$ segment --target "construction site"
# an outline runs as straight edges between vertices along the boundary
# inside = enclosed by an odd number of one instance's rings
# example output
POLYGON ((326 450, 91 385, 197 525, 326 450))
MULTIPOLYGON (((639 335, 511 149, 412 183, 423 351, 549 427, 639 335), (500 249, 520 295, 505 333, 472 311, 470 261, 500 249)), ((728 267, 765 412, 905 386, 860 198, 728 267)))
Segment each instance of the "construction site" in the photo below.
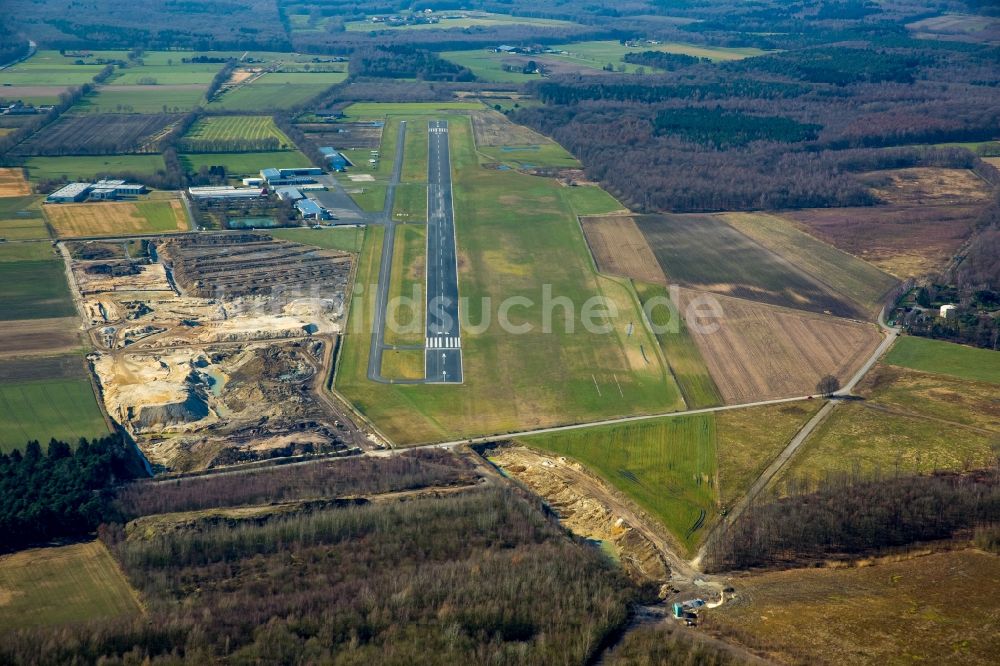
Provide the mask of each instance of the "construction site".
POLYGON ((323 388, 331 367, 336 342, 342 328, 353 263, 352 255, 273 239, 264 233, 183 235, 170 238, 69 243, 65 249, 73 287, 95 350, 88 357, 106 413, 131 435, 154 469, 191 472, 221 465, 308 453, 346 453, 372 445, 323 388))

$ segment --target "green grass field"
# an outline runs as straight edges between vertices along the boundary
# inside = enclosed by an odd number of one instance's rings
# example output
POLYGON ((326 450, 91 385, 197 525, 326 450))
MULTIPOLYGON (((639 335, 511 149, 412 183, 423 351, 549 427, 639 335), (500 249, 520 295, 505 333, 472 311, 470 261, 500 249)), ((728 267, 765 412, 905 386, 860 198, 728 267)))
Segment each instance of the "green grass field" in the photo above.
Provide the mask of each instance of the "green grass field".
MULTIPOLYGON (((377 384, 366 380, 376 263, 372 253, 380 252, 382 234, 373 228, 366 240, 356 279, 366 298, 353 301, 336 387, 396 443, 409 444, 475 434, 500 433, 549 424, 586 421, 617 415, 671 411, 684 407, 679 389, 658 358, 644 359, 640 348, 657 344, 643 328, 628 336, 628 322, 640 321, 637 299, 627 284, 595 275, 579 224, 559 192, 562 188, 555 180, 482 168, 474 147, 469 119, 451 116, 450 124, 458 248, 460 295, 469 301, 462 306, 465 384, 413 386, 377 384), (566 296, 578 310, 571 330, 566 327, 562 309, 555 307, 551 331, 542 330, 542 287, 551 284, 552 296, 566 296), (580 320, 582 305, 592 297, 605 297, 618 311, 617 318, 598 314, 595 324, 609 324, 603 332, 587 332, 580 320), (515 296, 532 300, 535 306, 505 311, 513 327, 528 323, 532 330, 519 334, 505 331, 497 322, 501 302, 515 296)), ((381 117, 401 105, 368 106, 360 111, 366 117, 381 117)), ((383 164, 393 152, 383 144, 383 164)), ((391 125, 382 136, 394 135, 391 125)))
MULTIPOLYGON (((434 102, 430 103, 354 103, 342 110, 347 120, 368 119, 380 119, 390 116, 436 116, 448 111, 465 111, 483 109, 482 103, 474 102, 434 102)), ((383 135, 383 140, 389 132, 387 127, 383 135)), ((391 153, 382 153, 387 156, 391 153)))
POLYGON ((624 210, 624 206, 602 188, 595 186, 584 185, 563 188, 561 194, 577 216, 600 215, 624 210))
MULTIPOLYGON (((665 332, 655 337, 689 408, 701 408, 721 405, 724 401, 705 364, 700 352, 688 333, 685 325, 678 313, 676 321, 677 332, 665 332)), ((644 307, 648 306, 651 323, 659 327, 667 327, 671 322, 671 310, 666 304, 670 302, 667 289, 661 285, 636 282, 634 286, 640 301, 644 307)), ((648 353, 653 354, 656 350, 650 349, 648 353)))
MULTIPOLYGON (((733 48, 706 46, 677 42, 669 42, 656 45, 633 47, 625 46, 616 41, 592 41, 559 45, 552 48, 559 50, 566 51, 569 55, 545 55, 544 58, 552 58, 594 68, 601 68, 610 63, 616 67, 621 64, 625 64, 622 59, 625 54, 632 52, 655 51, 688 55, 718 61, 732 61, 763 54, 767 52, 754 48, 733 48)), ((633 72, 639 67, 626 63, 625 72, 633 72)))
POLYGON ((547 27, 567 27, 577 25, 571 22, 561 20, 515 16, 476 11, 478 12, 466 12, 461 18, 440 18, 439 22, 434 24, 420 24, 391 27, 384 24, 373 23, 367 20, 346 22, 344 26, 347 31, 364 32, 385 30, 391 32, 399 31, 463 29, 477 27, 491 27, 517 25, 523 25, 547 27))
POLYGON ((554 142, 529 146, 514 146, 480 147, 479 151, 494 161, 511 165, 520 168, 545 167, 580 167, 580 162, 561 146, 554 142))
POLYGON ((360 252, 364 240, 365 230, 362 226, 351 228, 337 228, 309 229, 304 228, 276 229, 268 230, 269 234, 276 238, 327 249, 340 250, 350 252, 360 252))
POLYGON ((49 239, 49 235, 40 209, 43 197, 37 196, 22 196, 18 197, 0 197, 0 237, 9 241, 22 240, 49 239))
POLYGON ((63 378, 16 382, 5 382, 0 386, 0 450, 7 452, 20 447, 32 440, 38 440, 44 444, 55 438, 75 444, 80 437, 92 438, 106 435, 108 430, 97 403, 90 380, 85 378, 63 378))
POLYGON ((519 71, 507 71, 502 67, 506 56, 481 49, 445 52, 441 54, 442 58, 471 70, 478 80, 490 82, 511 82, 516 83, 540 79, 541 74, 526 74, 519 71))
POLYGON ((66 281, 63 262, 54 256, 47 242, 0 245, 0 303, 4 304, 0 312, 0 320, 36 319, 74 316, 75 311, 66 281))
POLYGON ((93 156, 41 157, 31 157, 26 162, 29 179, 34 181, 50 179, 86 180, 102 174, 110 174, 128 172, 139 174, 152 174, 165 168, 162 156, 158 154, 142 154, 136 155, 93 156))
POLYGON ((426 220, 427 214, 427 189, 424 183, 403 183, 397 187, 393 213, 396 220, 402 222, 422 222, 426 220))
MULTIPOLYGON (((179 55, 171 59, 173 64, 167 64, 166 60, 156 57, 152 61, 144 56, 142 66, 132 65, 124 69, 119 69, 109 83, 115 85, 188 85, 193 84, 208 85, 223 66, 217 63, 182 63, 179 55), (153 64, 160 61, 163 64, 153 64)), ((168 55, 167 51, 157 55, 168 55)))
POLYGON ((261 111, 271 109, 287 109, 303 103, 316 96, 335 84, 347 78, 346 72, 318 72, 314 73, 296 72, 277 72, 265 74, 253 82, 225 93, 208 104, 208 110, 261 111))
POLYGON ((39 50, 35 55, 26 61, 4 70, 0 71, 0 85, 9 84, 13 86, 77 86, 90 82, 93 77, 103 69, 103 65, 90 64, 74 65, 75 59, 61 56, 58 51, 39 50))
POLYGON ((296 168, 313 166, 308 158, 300 152, 296 151, 286 151, 255 153, 228 153, 184 154, 179 157, 182 166, 190 173, 196 173, 203 167, 224 166, 228 175, 232 177, 245 177, 257 176, 263 168, 296 168))
POLYGON ((898 282, 894 277, 858 258, 837 249, 800 230, 787 220, 773 215, 745 213, 733 213, 722 216, 727 223, 767 248, 790 261, 847 297, 864 306, 871 313, 876 314, 883 306, 883 298, 898 282))
POLYGON ((994 465, 996 458, 996 435, 914 415, 901 415, 855 403, 842 404, 813 432, 782 475, 784 479, 816 481, 832 473, 850 473, 857 468, 864 476, 879 472, 886 475, 898 472, 906 474, 927 473, 937 470, 953 470, 980 469, 994 465))
POLYGON ((100 541, 65 546, 27 550, 0 557, 0 624, 5 630, 44 626, 51 626, 74 622, 138 615, 141 611, 136 595, 119 569, 113 558, 100 541))
POLYGON ((959 378, 1000 384, 1000 354, 994 351, 912 336, 905 336, 898 339, 886 358, 887 363, 920 371, 947 375, 959 378))
POLYGON ((292 143, 284 133, 276 126, 272 117, 268 116, 209 116, 201 119, 192 126, 184 138, 195 140, 254 140, 272 138, 277 139, 282 148, 292 147, 292 143))
POLYGON ((389 292, 390 308, 385 336, 386 343, 396 345, 408 345, 423 344, 425 335, 424 321, 425 281, 425 273, 424 269, 427 239, 426 227, 422 225, 402 225, 397 228, 389 292), (401 304, 399 307, 390 307, 394 301, 401 304), (411 299, 412 307, 407 300, 402 299, 411 299))
POLYGON ((192 110, 201 104, 207 85, 194 84, 184 85, 128 85, 120 86, 113 83, 100 87, 96 92, 86 97, 73 107, 75 113, 181 113, 192 110))
POLYGON ((599 427, 520 438, 521 443, 575 459, 590 468, 609 484, 623 492, 644 509, 660 520, 690 553, 704 533, 704 528, 717 512, 716 464, 717 440, 715 419, 711 414, 674 417, 620 425, 599 427))

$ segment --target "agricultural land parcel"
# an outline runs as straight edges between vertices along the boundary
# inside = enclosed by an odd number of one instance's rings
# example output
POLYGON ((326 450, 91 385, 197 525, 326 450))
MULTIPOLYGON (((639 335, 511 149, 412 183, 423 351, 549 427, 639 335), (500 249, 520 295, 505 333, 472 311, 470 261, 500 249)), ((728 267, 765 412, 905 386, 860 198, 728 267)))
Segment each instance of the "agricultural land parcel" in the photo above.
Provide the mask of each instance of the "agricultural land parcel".
POLYGON ((155 173, 166 168, 161 154, 139 154, 134 155, 67 156, 57 157, 30 157, 24 162, 31 180, 90 180, 105 174, 134 173, 138 175, 155 173))
POLYGON ((314 229, 273 229, 268 232, 272 237, 280 239, 327 249, 333 249, 356 253, 361 251, 365 233, 364 227, 353 227, 314 229))
POLYGON ((0 320, 40 319, 73 316, 75 311, 66 281, 64 265, 48 243, 19 243, 0 245, 0 301, 5 305, 0 312, 0 320))
POLYGON ((523 444, 573 458, 582 463, 661 522, 688 552, 692 551, 719 515, 719 508, 728 506, 742 495, 753 481, 818 407, 804 402, 721 412, 716 414, 686 415, 518 438, 523 444))
MULTIPOLYGON (((657 357, 644 360, 640 346, 652 350, 656 344, 642 328, 627 336, 628 321, 640 321, 634 291, 616 280, 595 275, 577 222, 559 194, 562 187, 553 180, 481 168, 473 147, 470 122, 461 116, 450 117, 461 295, 469 298, 468 323, 484 322, 481 297, 489 296, 495 304, 518 294, 539 302, 538 284, 553 284, 553 294, 565 295, 578 304, 601 292, 616 303, 620 314, 610 335, 595 335, 579 330, 565 333, 558 312, 552 335, 540 333, 540 306, 525 312, 511 311, 512 323, 533 323, 535 330, 524 335, 508 335, 493 321, 485 332, 463 331, 466 383, 461 386, 434 385, 414 386, 374 384, 365 377, 371 325, 371 298, 363 307, 356 299, 337 376, 337 388, 392 438, 403 444, 457 436, 511 431, 530 427, 634 413, 651 413, 678 409, 684 404, 675 383, 657 357)), ((358 283, 370 297, 368 285, 375 285, 382 232, 372 227, 367 235, 358 270, 358 283)), ((345 112, 352 117, 380 118, 397 110, 435 114, 439 104, 350 106, 345 112)), ((427 118, 413 117, 411 123, 426 122, 427 118)), ((383 137, 394 135, 388 126, 383 137)))
POLYGON ((25 180, 23 170, 19 168, 0 168, 0 198, 23 197, 31 194, 31 188, 27 181, 25 180))
POLYGON ((282 148, 287 148, 291 145, 291 141, 275 124, 273 119, 269 116, 214 116, 204 117, 194 124, 185 136, 186 139, 208 141, 251 140, 273 138, 277 140, 282 148))
POLYGON ((72 204, 52 204, 45 206, 45 212, 57 236, 62 238, 172 232, 187 230, 189 224, 183 203, 179 199, 130 202, 111 202, 72 204))
POLYGON ((6 628, 21 628, 138 615, 141 611, 135 594, 110 554, 99 541, 65 546, 27 550, 0 557, 0 625, 6 628))
POLYGON ((287 109, 307 101, 316 96, 335 84, 347 78, 346 72, 274 72, 265 74, 251 82, 237 87, 217 97, 206 107, 211 110, 256 111, 271 109, 287 109))
POLYGON ((182 113, 192 110, 200 105, 208 86, 204 84, 148 85, 118 85, 111 84, 99 86, 96 92, 87 96, 73 107, 74 112, 111 114, 118 113, 182 113))
POLYGON ((814 664, 940 662, 959 664, 980 664, 992 661, 997 649, 995 591, 1000 585, 1000 558, 993 554, 969 550, 920 556, 895 562, 887 561, 856 568, 811 568, 740 576, 733 581, 738 593, 735 599, 705 613, 708 626, 753 647, 760 648, 784 662, 814 664))
POLYGON ((1000 384, 1000 355, 991 350, 976 348, 920 337, 904 336, 896 342, 886 359, 887 363, 924 372, 942 374, 964 379, 1000 384))
POLYGON ((35 440, 45 443, 54 438, 74 444, 82 437, 89 439, 108 435, 108 429, 98 405, 90 379, 83 372, 81 359, 79 376, 17 381, 4 380, 0 388, 0 451, 8 452, 24 446, 28 441, 35 440))
MULTIPOLYGON (((41 211, 41 203, 42 197, 28 196, 17 196, 15 197, 0 197, 0 238, 4 238, 9 241, 18 240, 25 240, 48 239, 49 235, 41 211)), ((23 187, 15 183, 10 189, 22 190, 23 187)))
POLYGON ((182 165, 189 173, 198 173, 202 167, 223 166, 230 177, 247 177, 258 176, 260 171, 265 168, 300 168, 313 166, 306 156, 297 150, 282 151, 250 153, 190 153, 178 156, 182 165))
POLYGON ((439 22, 433 24, 429 23, 408 25, 393 27, 368 21, 349 21, 344 26, 347 31, 363 31, 382 30, 393 31, 462 29, 473 27, 489 27, 513 25, 526 25, 544 27, 568 27, 576 25, 572 22, 552 19, 524 17, 484 12, 462 12, 461 16, 454 18, 439 17, 439 22))
POLYGON ((156 152, 156 147, 151 140, 162 133, 164 129, 177 120, 178 116, 167 114, 153 114, 147 115, 132 114, 128 115, 97 115, 63 116, 57 121, 15 147, 15 154, 27 156, 47 156, 106 154, 140 152, 156 152))

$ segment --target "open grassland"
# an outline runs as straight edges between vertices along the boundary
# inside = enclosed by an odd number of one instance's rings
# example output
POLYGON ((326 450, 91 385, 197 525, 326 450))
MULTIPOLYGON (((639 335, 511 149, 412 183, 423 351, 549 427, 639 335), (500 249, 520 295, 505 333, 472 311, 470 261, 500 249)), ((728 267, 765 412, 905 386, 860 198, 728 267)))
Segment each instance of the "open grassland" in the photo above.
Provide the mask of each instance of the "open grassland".
POLYGON ((41 105, 56 105, 60 100, 60 96, 71 88, 70 86, 46 86, 19 85, 0 87, 0 100, 11 101, 19 100, 26 104, 41 105))
POLYGON ((36 196, 14 196, 10 197, 0 197, 0 237, 9 241, 20 240, 26 240, 49 239, 49 234, 41 212, 41 202, 44 197, 36 196))
MULTIPOLYGON (((428 159, 429 142, 428 123, 422 119, 416 122, 408 122, 404 146, 404 159, 401 177, 401 182, 418 183, 426 183, 428 175, 428 159)), ((393 153, 379 153, 388 164, 392 162, 393 153)), ((398 129, 398 125, 393 124, 393 127, 398 129)), ((393 139, 393 148, 395 143, 393 139)))
POLYGON ((198 107, 203 99, 207 85, 197 84, 181 85, 104 85, 99 87, 96 92, 87 96, 72 108, 76 113, 141 113, 145 114, 162 113, 183 113, 198 107))
POLYGON ((959 378, 1000 384, 1000 355, 995 351, 913 336, 900 337, 886 358, 886 363, 925 372, 948 375, 959 378))
POLYGON ((390 306, 387 313, 385 338, 386 344, 403 345, 423 345, 425 336, 424 315, 426 293, 425 286, 426 275, 425 271, 427 238, 426 227, 414 225, 403 225, 397 228, 389 290, 388 294, 390 306), (398 303, 399 307, 393 307, 392 303, 398 303))
POLYGON ((138 175, 151 174, 165 169, 162 154, 143 154, 137 155, 74 156, 52 157, 32 157, 25 162, 30 179, 34 181, 63 179, 72 180, 88 180, 104 174, 133 173, 138 175))
POLYGON ((99 541, 64 546, 26 550, 0 557, 0 625, 6 630, 39 626, 51 626, 69 623, 136 615, 142 612, 135 593, 131 588, 112 557, 99 541))
POLYGON ((561 193, 577 216, 602 215, 619 212, 625 212, 625 208, 613 197, 599 186, 593 185, 578 185, 564 188, 561 193))
POLYGON ((666 278, 645 238, 631 217, 619 216, 608 217, 582 217, 581 222, 585 237, 598 269, 603 273, 631 278, 650 283, 666 285, 666 278))
POLYGON ((882 339, 874 325, 766 305, 744 300, 704 294, 681 288, 679 305, 683 316, 720 392, 727 404, 738 404, 773 398, 813 395, 818 381, 825 375, 835 375, 843 383, 853 375, 882 339), (698 301, 719 304, 722 314, 718 319, 701 320, 703 327, 692 327, 690 320, 698 301))
POLYGON ((35 440, 45 443, 54 438, 75 444, 81 437, 92 438, 105 436, 108 430, 98 405, 90 380, 86 378, 60 378, 28 381, 5 381, 0 384, 0 451, 7 452, 24 446, 28 441, 35 440))
POLYGON ((186 139, 213 141, 276 139, 282 148, 288 148, 293 144, 284 133, 276 126, 272 117, 268 116, 212 116, 204 117, 194 124, 185 136, 186 139))
POLYGON ((344 24, 345 30, 363 32, 384 30, 388 32, 418 30, 434 30, 461 29, 479 27, 498 27, 516 25, 521 25, 541 27, 569 27, 578 25, 569 21, 551 19, 515 16, 477 11, 468 12, 447 12, 447 17, 438 17, 440 22, 395 26, 389 26, 384 23, 374 23, 369 20, 361 21, 350 21, 344 24))
POLYGON ((159 233, 182 231, 190 228, 184 204, 179 199, 169 200, 154 200, 134 202, 94 202, 78 204, 50 204, 45 207, 45 212, 57 236, 64 238, 95 236, 112 236, 126 234, 159 233))
POLYGON ((31 194, 31 188, 24 176, 23 168, 0 168, 0 197, 6 198, 11 197, 19 197, 26 196, 31 194))
POLYGON ((640 46, 626 46, 617 41, 594 41, 559 45, 552 47, 557 50, 566 51, 565 55, 544 54, 536 58, 548 62, 565 62, 589 69, 601 69, 610 64, 614 68, 632 74, 639 68, 635 65, 625 63, 623 59, 626 54, 647 51, 658 51, 688 55, 718 61, 731 61, 764 54, 762 50, 754 48, 735 48, 717 47, 674 42, 640 46))
POLYGON ((288 73, 278 72, 265 74, 251 82, 237 87, 215 98, 207 107, 211 110, 256 111, 272 109, 288 109, 301 104, 322 93, 331 86, 346 79, 347 74, 343 72, 288 73))
POLYGON ((900 413, 932 418, 1000 432, 1000 401, 996 400, 997 388, 993 383, 966 380, 944 375, 918 371, 882 363, 866 376, 855 391, 871 403, 900 413))
POLYGON ((866 176, 874 193, 881 199, 891 204, 902 205, 953 205, 988 201, 990 197, 990 189, 988 184, 970 170, 932 167, 917 167, 869 172, 866 176))
POLYGON ((892 276, 853 256, 817 239, 801 230, 787 220, 773 215, 745 213, 730 213, 723 216, 727 223, 766 248, 790 261, 835 291, 865 307, 869 314, 875 314, 882 308, 884 295, 892 289, 898 281, 892 276))
POLYGON ((477 80, 488 82, 515 83, 532 80, 540 79, 541 75, 536 73, 526 74, 522 70, 524 63, 518 58, 513 59, 506 55, 482 49, 444 52, 441 57, 449 61, 469 69, 476 76, 477 80), (516 71, 507 71, 504 66, 508 63, 516 67, 516 71))
POLYGON ((275 238, 318 247, 326 249, 333 249, 356 253, 361 250, 365 232, 364 227, 310 229, 302 228, 278 229, 269 230, 268 233, 275 238))
MULTIPOLYGON (((388 116, 437 116, 450 111, 471 111, 480 110, 484 107, 479 102, 449 102, 407 103, 354 103, 347 107, 343 111, 345 118, 354 120, 363 119, 382 119, 388 116)), ((383 134, 383 140, 389 132, 387 127, 383 134)), ((389 155, 392 153, 383 153, 389 155)))
POLYGON ((717 516, 717 436, 714 416, 710 414, 673 417, 620 425, 606 426, 519 438, 523 444, 570 457, 585 465, 608 483, 622 492, 662 523, 689 553, 705 533, 705 527, 717 516))
POLYGON ((62 56, 57 51, 39 50, 34 56, 21 63, 0 71, 0 85, 23 86, 78 86, 90 82, 93 77, 103 69, 104 65, 92 64, 74 65, 74 59, 62 56))
POLYGON ((425 353, 422 349, 418 350, 385 350, 383 354, 381 372, 383 377, 402 380, 413 379, 422 379, 425 375, 425 353))
POLYGON ((396 220, 402 222, 422 222, 427 220, 427 188, 425 183, 402 183, 396 190, 393 213, 396 220))
MULTIPOLYGON (((354 300, 336 387, 391 438, 404 444, 477 434, 500 433, 528 428, 627 414, 676 410, 684 405, 678 388, 657 355, 642 355, 656 344, 644 327, 635 326, 631 337, 629 324, 641 321, 636 296, 627 284, 595 274, 578 224, 558 193, 561 187, 554 180, 481 168, 472 140, 470 122, 452 117, 450 128, 454 176, 460 295, 468 300, 461 309, 465 380, 464 385, 382 385, 367 381, 366 372, 371 331, 372 303, 382 233, 370 230, 358 269, 358 284, 364 286, 365 301, 354 300), (585 331, 578 310, 572 330, 565 325, 563 307, 554 308, 551 332, 542 330, 541 284, 552 285, 552 296, 565 296, 579 308, 592 296, 604 296, 618 308, 618 317, 597 316, 595 324, 610 324, 604 333, 585 331), (511 325, 529 325, 523 335, 506 332, 497 322, 499 304, 513 296, 530 299, 532 305, 507 311, 511 325)), ((383 115, 376 106, 366 111, 369 118, 383 115)), ((387 126, 384 137, 394 134, 387 126)), ((384 156, 393 154, 383 145, 384 156)))
POLYGON ((874 405, 848 403, 841 405, 813 432, 781 476, 785 480, 816 482, 831 474, 858 471, 863 475, 902 473, 928 473, 938 470, 958 471, 988 467, 996 462, 996 434, 943 421, 892 412, 874 405))
POLYGON ((514 146, 537 145, 553 142, 544 136, 527 127, 514 123, 503 114, 493 109, 482 109, 471 114, 471 120, 473 128, 475 141, 478 148, 503 146, 514 146))
POLYGON ((64 263, 55 256, 48 243, 21 243, 0 245, 0 303, 4 304, 0 312, 0 320, 38 319, 73 316, 75 311, 66 281, 64 263))
POLYGON ((750 487, 822 405, 819 400, 798 402, 722 411, 715 414, 718 443, 718 490, 721 507, 729 509, 746 494, 750 487))
POLYGON ((863 315, 861 308, 835 293, 787 260, 762 246, 713 215, 643 215, 635 218, 669 280, 701 290, 816 312, 829 312, 836 315, 854 317, 863 315))
MULTIPOLYGON (((670 308, 676 307, 669 297, 667 290, 663 285, 636 282, 634 287, 648 321, 654 328, 656 340, 670 370, 681 391, 687 406, 692 409, 721 405, 724 400, 682 318, 670 308)), ((654 354, 655 350, 651 349, 645 353, 654 354)))
POLYGON ((580 167, 580 162, 561 146, 545 138, 543 143, 527 145, 485 146, 479 148, 480 152, 495 162, 509 165, 516 168, 527 169, 538 167, 580 167))
MULTIPOLYGON (((22 359, 27 356, 37 354, 52 354, 78 351, 84 348, 79 329, 80 321, 74 317, 56 318, 0 321, 0 360, 0 380, 15 378, 29 379, 48 378, 49 376, 42 371, 25 375, 9 372, 9 358, 22 359)), ((76 359, 76 365, 82 369, 83 363, 81 359, 76 359)), ((25 361, 29 367, 34 365, 36 361, 25 361)), ((81 371, 74 376, 84 376, 81 371)))
POLYGON ((842 664, 934 663, 977 664, 992 662, 997 650, 995 627, 998 621, 995 591, 1000 585, 1000 559, 996 555, 973 550, 932 554, 899 561, 881 561, 868 566, 832 569, 812 568, 740 576, 733 581, 738 597, 717 608, 704 612, 709 628, 774 656, 781 663, 842 664))
POLYGON ((260 171, 265 168, 300 168, 313 166, 307 157, 297 150, 287 151, 252 153, 222 153, 200 154, 183 154, 179 158, 182 165, 189 173, 197 173, 203 167, 222 166, 226 169, 227 175, 234 177, 244 177, 258 176, 260 171))

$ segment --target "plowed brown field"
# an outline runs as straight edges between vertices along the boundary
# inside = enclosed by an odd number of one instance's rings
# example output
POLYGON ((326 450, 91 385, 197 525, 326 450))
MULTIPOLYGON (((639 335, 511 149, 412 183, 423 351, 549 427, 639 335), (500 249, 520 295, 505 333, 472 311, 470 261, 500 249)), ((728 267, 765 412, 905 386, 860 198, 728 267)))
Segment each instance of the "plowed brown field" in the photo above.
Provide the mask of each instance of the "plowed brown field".
POLYGON ((666 278, 652 250, 633 219, 625 216, 581 217, 581 222, 587 242, 600 272, 631 278, 655 284, 667 284, 666 278))
MULTIPOLYGON (((700 332, 689 322, 689 329, 715 382, 727 404, 739 404, 768 399, 808 395, 815 392, 818 379, 832 373, 843 383, 853 375, 880 342, 881 337, 874 325, 823 315, 818 315, 709 293, 721 306, 723 314, 716 332, 700 332)), ((681 308, 684 313, 692 300, 702 294, 688 289, 681 289, 681 308)))

